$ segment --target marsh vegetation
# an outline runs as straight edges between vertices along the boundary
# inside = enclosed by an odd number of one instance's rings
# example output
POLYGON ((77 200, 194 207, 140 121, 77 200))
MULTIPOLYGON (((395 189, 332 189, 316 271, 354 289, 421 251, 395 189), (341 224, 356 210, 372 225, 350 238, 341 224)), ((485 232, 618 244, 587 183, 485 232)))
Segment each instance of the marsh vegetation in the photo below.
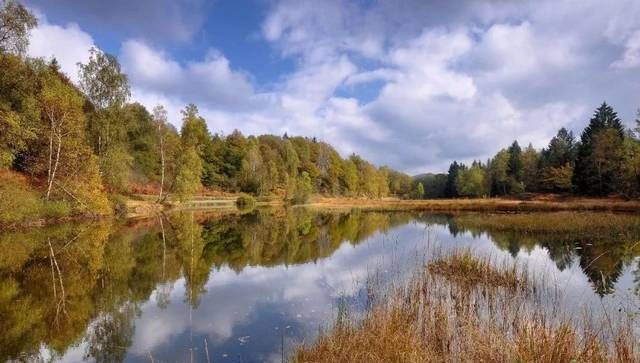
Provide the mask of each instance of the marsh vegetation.
POLYGON ((344 318, 329 332, 323 335, 313 344, 299 348, 292 361, 309 363, 334 362, 527 362, 636 362, 640 359, 638 342, 631 321, 625 317, 610 318, 599 320, 587 315, 580 319, 573 318, 560 308, 548 308, 557 303, 559 291, 548 284, 528 274, 525 266, 509 263, 496 264, 486 257, 478 257, 463 249, 429 263, 405 285, 388 292, 372 290, 372 297, 376 302, 361 320, 344 318))
MULTIPOLYGON (((588 342, 581 340, 583 312, 590 306, 594 312, 593 322, 599 322, 605 310, 613 321, 635 324, 635 320, 617 320, 620 315, 634 318, 640 310, 636 292, 640 274, 638 216, 607 213, 495 214, 435 214, 419 212, 317 211, 301 209, 260 208, 242 213, 225 210, 216 212, 186 211, 126 223, 105 221, 89 224, 67 224, 0 233, 0 330, 0 360, 32 361, 47 355, 55 361, 77 357, 89 361, 148 361, 150 351, 155 360, 179 361, 186 352, 194 351, 194 360, 205 360, 204 339, 214 361, 260 361, 265 355, 288 356, 301 342, 314 343, 321 326, 325 334, 318 344, 326 344, 340 310, 343 314, 342 334, 361 335, 360 325, 374 324, 382 335, 375 338, 406 351, 427 335, 427 324, 421 336, 405 327, 417 319, 406 311, 418 307, 396 305, 405 300, 413 303, 421 297, 410 294, 420 283, 445 297, 438 309, 455 307, 469 315, 472 302, 487 304, 480 311, 494 318, 511 313, 543 325, 510 327, 508 332, 550 343, 563 334, 566 344, 584 350, 591 343, 603 357, 615 358, 613 341, 599 335, 588 342), (566 327, 554 323, 549 314, 552 307, 575 306, 566 327), (566 299, 559 298, 553 288, 568 288, 566 299), (377 273, 376 284, 369 283, 371 274, 377 273), (404 287, 400 292, 388 288, 393 285, 404 287), (460 248, 467 252, 456 254, 449 250, 460 248), (524 304, 516 313, 514 301, 524 304), (530 258, 526 270, 521 260, 530 258), (460 305, 450 305, 454 296, 460 305)), ((499 337, 500 324, 489 331, 499 343, 516 348, 515 337, 499 337)), ((442 309, 435 318, 461 323, 474 315, 445 317, 442 309)), ((611 336, 610 326, 592 325, 600 333, 611 336)), ((467 326, 468 331, 486 338, 488 332, 467 326)), ((616 325, 621 338, 627 339, 625 324, 616 325)), ((508 315, 494 323, 506 323, 508 315)), ((342 342, 357 342, 342 336, 342 342)))

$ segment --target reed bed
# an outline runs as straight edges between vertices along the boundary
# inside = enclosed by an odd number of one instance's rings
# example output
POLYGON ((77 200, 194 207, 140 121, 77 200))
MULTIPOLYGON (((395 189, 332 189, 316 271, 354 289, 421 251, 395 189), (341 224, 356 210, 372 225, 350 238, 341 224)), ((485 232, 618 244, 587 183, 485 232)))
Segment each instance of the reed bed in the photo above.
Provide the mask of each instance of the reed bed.
POLYGON ((467 250, 461 250, 438 258, 429 263, 404 285, 386 293, 381 291, 379 296, 373 291, 373 303, 361 319, 343 319, 311 345, 301 345, 290 360, 295 363, 453 362, 544 362, 548 363, 581 362, 640 362, 638 340, 634 335, 631 322, 622 317, 602 319, 586 314, 578 320, 558 308, 559 294, 555 288, 533 278, 525 266, 509 263, 497 264, 488 257, 477 257, 467 250))
POLYGON ((490 214, 461 214, 456 217, 456 223, 468 228, 479 228, 495 230, 544 233, 579 233, 585 231, 591 234, 598 231, 613 232, 619 232, 623 231, 640 235, 640 215, 634 214, 625 214, 606 212, 565 212, 539 213, 516 213, 500 214, 496 213, 490 214))
POLYGON ((325 198, 314 198, 306 207, 326 209, 364 209, 378 211, 413 210, 418 211, 470 211, 493 212, 527 212, 582 211, 609 211, 638 213, 640 209, 640 200, 627 200, 612 198, 562 198, 558 197, 550 198, 538 197, 528 200, 501 198, 444 199, 414 200, 402 200, 390 198, 380 199, 356 198, 325 198))

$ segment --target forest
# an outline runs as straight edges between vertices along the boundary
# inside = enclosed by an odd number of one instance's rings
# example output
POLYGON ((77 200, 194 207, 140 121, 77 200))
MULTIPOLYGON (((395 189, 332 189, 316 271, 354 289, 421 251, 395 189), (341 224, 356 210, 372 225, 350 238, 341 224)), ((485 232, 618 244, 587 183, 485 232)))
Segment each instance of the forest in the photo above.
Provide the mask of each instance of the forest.
POLYGON ((150 110, 131 100, 130 86, 117 58, 93 47, 88 62, 79 65, 77 85, 61 71, 56 59, 35 59, 26 56, 30 30, 37 26, 37 18, 16 0, 8 0, 0 8, 0 184, 0 224, 16 224, 35 217, 49 219, 78 215, 102 215, 116 213, 123 208, 126 198, 139 194, 156 195, 159 203, 169 198, 185 201, 197 194, 240 193, 283 199, 291 203, 304 203, 311 194, 365 198, 393 197, 407 199, 502 196, 545 192, 603 196, 614 194, 632 198, 640 193, 640 119, 636 130, 626 130, 614 110, 604 102, 598 109, 578 140, 568 129, 561 129, 542 151, 530 145, 523 149, 516 141, 487 161, 474 161, 470 166, 453 161, 447 174, 426 174, 413 177, 385 166, 379 167, 355 154, 343 158, 329 143, 311 137, 276 135, 245 136, 239 129, 227 135, 211 132, 207 125, 215 125, 215 120, 206 121, 194 104, 185 105, 180 120, 169 120, 166 109, 160 104, 150 110))
POLYGON ((516 140, 507 148, 500 149, 495 156, 484 162, 480 160, 474 161, 469 166, 453 160, 446 174, 424 174, 416 177, 416 183, 422 184, 425 195, 429 198, 482 197, 491 196, 515 196, 527 193, 554 193, 593 196, 604 196, 617 195, 626 198, 637 197, 640 193, 640 109, 634 130, 626 130, 617 114, 609 104, 603 103, 594 113, 588 124, 578 139, 567 128, 561 128, 544 149, 538 151, 530 144, 523 149, 516 140))
POLYGON ((30 32, 37 24, 36 17, 16 1, 6 1, 0 10, 0 151, 0 197, 5 202, 0 209, 0 222, 19 222, 27 216, 55 217, 80 214, 109 214, 118 209, 124 196, 136 194, 157 194, 159 202, 165 200, 169 194, 180 200, 190 199, 195 193, 220 192, 241 192, 259 196, 278 196, 295 203, 304 202, 310 193, 377 198, 391 195, 405 198, 411 190, 412 177, 386 167, 377 167, 355 154, 344 159, 331 145, 314 138, 284 135, 245 136, 237 130, 227 135, 212 133, 196 105, 188 103, 183 110, 180 130, 173 127, 162 104, 149 110, 139 103, 131 102, 128 80, 116 57, 93 48, 88 63, 79 65, 79 81, 76 85, 61 71, 56 59, 34 59, 25 56, 30 32))

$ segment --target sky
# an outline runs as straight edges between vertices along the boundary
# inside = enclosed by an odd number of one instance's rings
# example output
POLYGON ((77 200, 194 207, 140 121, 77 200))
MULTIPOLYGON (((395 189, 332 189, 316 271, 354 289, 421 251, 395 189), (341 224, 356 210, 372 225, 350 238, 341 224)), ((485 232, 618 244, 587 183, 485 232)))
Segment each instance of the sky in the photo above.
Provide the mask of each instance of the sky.
POLYGON ((580 134, 595 109, 604 101, 612 105, 627 126, 632 127, 640 101, 640 0, 541 0, 537 1, 479 0, 356 0, 352 1, 258 0, 25 0, 26 5, 39 17, 39 26, 31 32, 30 56, 56 57, 66 75, 77 82, 77 62, 86 62, 92 45, 117 56, 129 78, 133 99, 151 109, 160 103, 168 109, 171 123, 180 127, 180 111, 189 102, 197 105, 213 133, 229 134, 236 128, 246 135, 269 133, 316 137, 333 145, 344 157, 354 152, 379 165, 386 165, 411 174, 445 171, 451 161, 485 160, 515 140, 542 149, 561 126, 580 134))

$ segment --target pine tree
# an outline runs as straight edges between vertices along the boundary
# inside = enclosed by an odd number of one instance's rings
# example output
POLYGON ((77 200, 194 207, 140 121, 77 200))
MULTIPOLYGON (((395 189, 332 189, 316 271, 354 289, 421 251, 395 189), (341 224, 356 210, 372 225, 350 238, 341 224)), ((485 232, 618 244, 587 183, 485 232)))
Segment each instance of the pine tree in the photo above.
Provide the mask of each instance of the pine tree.
POLYGON ((447 176, 447 181, 445 187, 445 197, 450 198, 454 198, 458 196, 456 185, 456 179, 458 175, 460 167, 460 163, 459 165, 456 160, 450 165, 447 176))
POLYGON ((596 111, 581 136, 581 142, 578 149, 576 163, 573 176, 573 182, 579 193, 594 195, 604 195, 612 192, 618 168, 614 164, 619 157, 618 151, 621 150, 624 137, 624 128, 618 116, 611 106, 603 103, 596 111))
POLYGON ((517 141, 514 141, 508 150, 509 154, 508 174, 514 181, 518 182, 522 182, 522 171, 523 167, 522 162, 522 151, 517 141))

